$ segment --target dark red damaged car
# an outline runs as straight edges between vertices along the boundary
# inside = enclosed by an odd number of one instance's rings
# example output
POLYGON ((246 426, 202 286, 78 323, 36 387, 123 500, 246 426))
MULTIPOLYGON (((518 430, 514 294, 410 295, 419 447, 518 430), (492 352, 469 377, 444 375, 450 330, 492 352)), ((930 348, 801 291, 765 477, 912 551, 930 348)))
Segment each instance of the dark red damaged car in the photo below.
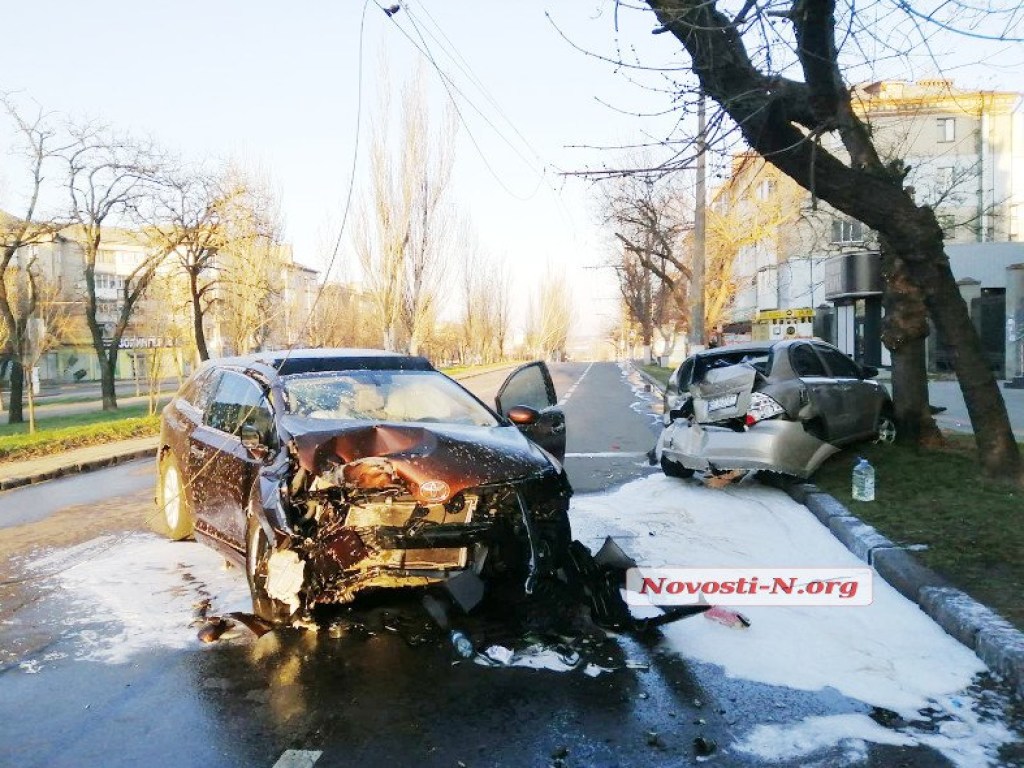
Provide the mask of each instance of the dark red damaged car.
POLYGON ((349 602, 366 589, 436 585, 447 586, 465 608, 479 601, 489 583, 498 581, 529 594, 538 579, 554 573, 566 556, 571 540, 567 511, 571 489, 560 462, 565 451, 565 423, 548 370, 542 362, 526 364, 510 374, 496 399, 496 412, 422 358, 368 350, 292 350, 204 362, 163 411, 155 529, 175 540, 194 536, 246 569, 256 616, 278 624, 306 614, 317 605, 349 602))

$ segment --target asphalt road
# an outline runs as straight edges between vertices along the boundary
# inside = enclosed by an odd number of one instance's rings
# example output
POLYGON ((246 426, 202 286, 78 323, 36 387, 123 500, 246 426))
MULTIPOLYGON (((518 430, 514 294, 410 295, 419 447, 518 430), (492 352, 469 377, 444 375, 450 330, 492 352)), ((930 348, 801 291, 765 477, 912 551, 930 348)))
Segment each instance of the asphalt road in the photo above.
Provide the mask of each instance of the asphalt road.
MULTIPOLYGON (((655 766, 696 764, 695 738, 718 745, 710 765, 807 765, 803 758, 764 762, 722 750, 758 722, 773 721, 780 710, 791 717, 864 711, 865 707, 832 690, 805 691, 729 678, 715 665, 690 662, 664 643, 661 634, 574 636, 584 661, 611 670, 592 677, 579 670, 494 669, 455 659, 444 636, 428 626, 413 595, 397 595, 339 614, 337 632, 280 631, 256 640, 243 631, 206 646, 197 641, 187 607, 205 597, 222 611, 244 591, 244 575, 221 569, 209 551, 193 543, 168 544, 144 533, 143 518, 152 511, 152 466, 137 463, 0 494, 0 745, 0 765, 27 766, 316 766, 655 766), (165 603, 184 608, 167 614, 165 603)), ((578 493, 604 489, 651 472, 643 455, 653 442, 657 419, 638 381, 630 382, 616 364, 571 363, 552 366, 570 432, 566 465, 578 493)), ((948 760, 924 747, 870 746, 854 755, 839 745, 816 752, 814 765, 945 766, 948 760)), ((511 616, 499 609, 463 621, 478 647, 518 641, 531 632, 555 648, 545 618, 511 616)), ((478 376, 465 383, 488 401, 503 375, 478 376)))

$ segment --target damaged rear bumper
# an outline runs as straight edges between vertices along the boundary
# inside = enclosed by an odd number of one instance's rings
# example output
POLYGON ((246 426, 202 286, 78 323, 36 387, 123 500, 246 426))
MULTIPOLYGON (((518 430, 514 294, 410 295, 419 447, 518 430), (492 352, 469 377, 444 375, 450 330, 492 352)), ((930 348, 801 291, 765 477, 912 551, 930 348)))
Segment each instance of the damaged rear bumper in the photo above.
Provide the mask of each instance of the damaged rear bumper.
POLYGON ((836 447, 809 434, 800 422, 777 419, 760 422, 744 431, 713 425, 704 425, 679 419, 663 431, 658 442, 658 454, 686 468, 698 471, 719 470, 762 470, 782 473, 803 478, 809 477, 828 457, 837 452, 836 447))

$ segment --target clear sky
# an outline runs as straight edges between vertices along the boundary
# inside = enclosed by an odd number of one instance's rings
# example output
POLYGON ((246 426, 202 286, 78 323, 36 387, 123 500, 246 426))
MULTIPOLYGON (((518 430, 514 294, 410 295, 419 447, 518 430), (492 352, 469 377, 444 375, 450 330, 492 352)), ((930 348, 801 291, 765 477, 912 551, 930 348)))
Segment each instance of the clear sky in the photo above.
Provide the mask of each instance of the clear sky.
MULTIPOLYGON (((616 291, 608 270, 591 270, 607 257, 608 243, 597 227, 590 183, 559 176, 560 171, 616 164, 621 152, 576 148, 572 145, 626 145, 666 136, 677 118, 671 115, 636 117, 669 109, 671 97, 642 88, 634 79, 643 77, 582 53, 562 37, 560 29, 580 47, 613 58, 637 44, 646 64, 679 63, 677 43, 668 35, 652 36, 653 15, 623 9, 617 16, 611 0, 480 2, 433 0, 406 3, 392 21, 374 4, 360 0, 305 0, 293 4, 260 0, 99 0, 36 0, 10 4, 3 12, 4 42, 0 49, 0 89, 25 91, 46 109, 99 120, 150 136, 188 159, 237 157, 266 170, 281 193, 289 238, 299 261, 323 269, 326 242, 338 224, 349 187, 364 182, 371 114, 382 82, 382 60, 397 83, 414 71, 423 47, 454 81, 464 122, 458 133, 455 198, 470 215, 483 248, 516 265, 518 303, 522 308, 532 275, 541 275, 546 263, 563 264, 576 288, 577 331, 598 332, 615 314, 616 291), (357 174, 351 175, 359 105, 363 112, 357 174)), ((427 71, 435 114, 439 117, 444 94, 439 77, 427 71)), ((343 277, 357 278, 344 238, 337 268, 343 277)))

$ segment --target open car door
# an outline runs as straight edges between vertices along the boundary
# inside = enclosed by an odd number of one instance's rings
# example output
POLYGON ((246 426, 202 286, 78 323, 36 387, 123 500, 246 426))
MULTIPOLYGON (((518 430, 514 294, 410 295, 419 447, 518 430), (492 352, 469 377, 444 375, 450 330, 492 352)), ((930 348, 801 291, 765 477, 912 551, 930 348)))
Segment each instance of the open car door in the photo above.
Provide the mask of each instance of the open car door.
POLYGON ((495 399, 496 408, 501 416, 513 422, 527 438, 533 441, 555 456, 560 462, 564 459, 566 447, 566 426, 564 413, 557 405, 557 397, 552 379, 545 363, 538 361, 519 366, 504 382, 495 399), (520 409, 528 409, 531 413, 520 409))

